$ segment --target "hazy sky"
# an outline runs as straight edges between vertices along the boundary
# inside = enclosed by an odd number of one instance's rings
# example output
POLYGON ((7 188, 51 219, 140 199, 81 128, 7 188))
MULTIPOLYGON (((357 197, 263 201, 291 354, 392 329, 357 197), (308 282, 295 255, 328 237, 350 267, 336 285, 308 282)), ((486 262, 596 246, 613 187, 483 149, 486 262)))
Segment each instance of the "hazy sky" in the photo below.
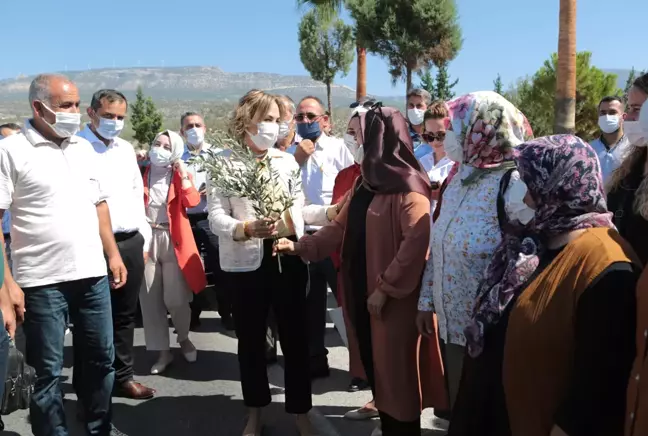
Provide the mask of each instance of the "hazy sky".
MULTIPOLYGON (((297 8, 295 0, 198 0, 182 1, 160 0, 113 0, 107 2, 32 0, 21 4, 16 0, 4 0, 0 6, 0 41, 2 52, 0 59, 0 78, 10 78, 21 74, 105 67, 214 65, 231 72, 270 72, 288 74, 307 74, 300 61, 297 28, 302 11, 297 8)), ((494 78, 500 73, 506 86, 520 77, 535 72, 557 47, 558 0, 457 0, 464 40, 463 50, 450 66, 451 76, 459 78, 458 93, 491 88, 494 78)), ((594 64, 602 68, 648 68, 648 46, 645 35, 648 18, 648 0, 580 0, 578 4, 578 49, 592 51, 594 64)), ((368 92, 379 95, 400 95, 405 87, 402 83, 392 88, 385 61, 372 55, 368 61, 368 92)), ((355 67, 347 77, 336 82, 355 87, 355 67)))

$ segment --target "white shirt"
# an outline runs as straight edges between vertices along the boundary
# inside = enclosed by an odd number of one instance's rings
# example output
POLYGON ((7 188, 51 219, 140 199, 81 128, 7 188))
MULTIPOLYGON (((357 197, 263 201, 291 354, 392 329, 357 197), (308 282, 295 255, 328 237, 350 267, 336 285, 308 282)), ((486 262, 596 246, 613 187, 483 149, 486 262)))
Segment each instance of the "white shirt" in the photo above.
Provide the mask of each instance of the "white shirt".
POLYGON ((624 135, 619 141, 608 149, 600 137, 590 142, 590 146, 594 149, 599 159, 604 183, 608 180, 609 176, 619 167, 627 155, 631 148, 630 140, 624 135))
MULTIPOLYGON (((198 171, 198 165, 194 164, 188 165, 187 166, 187 172, 192 175, 196 189, 200 192, 203 185, 206 185, 206 171, 198 171)), ((201 200, 199 205, 193 208, 186 209, 188 214, 199 214, 208 212, 207 201, 206 195, 201 195, 201 200)), ((191 152, 189 147, 185 144, 185 150, 182 157, 183 161, 187 162, 196 155, 191 152)), ((204 142, 201 147, 200 155, 211 149, 211 145, 205 142, 204 142)))
POLYGON ((144 251, 147 252, 151 238, 151 228, 147 222, 144 207, 144 199, 143 182, 133 146, 128 141, 115 137, 107 147, 87 126, 76 135, 91 143, 94 150, 98 155, 99 161, 103 171, 103 182, 107 185, 106 190, 108 194, 107 202, 109 207, 112 227, 114 233, 139 231, 144 238, 144 251))
POLYGON ((21 287, 33 287, 107 275, 107 269, 100 237, 96 205, 105 200, 107 196, 100 185, 101 169, 92 146, 85 139, 74 136, 63 142, 60 147, 44 138, 26 120, 23 132, 4 139, 0 144, 0 210, 10 210, 12 216, 11 241, 14 278, 21 287))
MULTIPOLYGON (((302 187, 307 205, 310 204, 323 206, 324 205, 331 205, 334 184, 337 174, 342 170, 354 164, 353 157, 342 139, 331 137, 323 133, 315 144, 315 150, 302 167, 302 187)), ((285 151, 294 155, 297 145, 293 145, 285 151)), ((312 226, 308 230, 320 228, 312 226)))
MULTIPOLYGON (((428 175, 431 182, 437 182, 440 186, 448 176, 454 164, 455 163, 446 156, 441 159, 438 163, 434 161, 434 153, 430 153, 422 157, 419 161, 428 175)), ((430 216, 432 221, 432 216, 436 210, 437 200, 431 200, 431 212, 430 216)))
MULTIPOLYGON (((234 239, 235 233, 238 226, 246 221, 252 221, 257 219, 251 202, 244 198, 232 197, 226 197, 213 190, 208 177, 207 182, 209 217, 210 230, 219 237, 220 266, 226 272, 239 272, 254 271, 260 267, 263 257, 263 243, 261 239, 256 238, 240 241, 234 239)), ((305 223, 311 223, 323 225, 328 221, 326 217, 326 208, 318 205, 305 205, 303 190, 299 185, 293 188, 294 204, 289 210, 296 235, 299 239, 304 233, 305 223)), ((272 161, 272 167, 279 177, 277 181, 285 192, 290 192, 290 183, 291 175, 300 168, 293 156, 272 147, 268 152, 268 156, 272 161)))

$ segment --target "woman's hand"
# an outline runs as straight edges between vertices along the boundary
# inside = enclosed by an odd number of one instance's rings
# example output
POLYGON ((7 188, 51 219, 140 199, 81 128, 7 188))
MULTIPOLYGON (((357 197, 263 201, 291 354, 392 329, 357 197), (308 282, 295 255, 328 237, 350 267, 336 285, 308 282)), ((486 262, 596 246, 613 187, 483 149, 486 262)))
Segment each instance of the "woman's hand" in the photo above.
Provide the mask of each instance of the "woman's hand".
POLYGON ((273 255, 282 254, 295 255, 299 247, 299 243, 296 243, 290 240, 285 238, 280 238, 275 244, 273 248, 273 255))
POLYGON ((252 221, 246 223, 244 229, 246 236, 252 238, 266 239, 276 235, 276 223, 269 219, 265 218, 260 220, 252 221))
POLYGON ((185 164, 180 158, 173 163, 173 169, 179 173, 182 178, 188 177, 187 176, 187 169, 185 164))
POLYGON ((379 318, 381 317, 381 313, 384 305, 387 299, 387 295, 383 291, 376 289, 368 298, 367 303, 367 307, 370 314, 379 318))
POLYGON ((429 337, 433 334, 434 330, 434 313, 430 311, 418 311, 416 319, 416 325, 420 334, 425 337, 429 337))

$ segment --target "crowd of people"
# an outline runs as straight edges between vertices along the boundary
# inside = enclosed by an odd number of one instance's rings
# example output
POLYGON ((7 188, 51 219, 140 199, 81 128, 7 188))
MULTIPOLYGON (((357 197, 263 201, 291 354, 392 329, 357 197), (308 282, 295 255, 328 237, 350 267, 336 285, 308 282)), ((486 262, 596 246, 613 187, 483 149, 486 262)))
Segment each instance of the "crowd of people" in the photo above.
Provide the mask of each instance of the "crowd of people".
POLYGON ((190 337, 206 305, 204 290, 213 283, 223 328, 237 332, 241 391, 248 414, 242 436, 260 436, 264 428, 263 410, 271 401, 266 364, 275 360, 277 339, 284 357, 285 411, 293 415, 299 436, 316 436, 308 413, 312 406, 311 380, 330 376, 325 338, 329 288, 341 308, 349 353, 349 391, 372 390, 372 401, 344 415, 352 420, 380 419, 371 436, 421 435, 421 410, 430 407, 451 436, 636 436, 648 434, 648 272, 641 273, 648 256, 645 232, 648 226, 648 74, 637 78, 628 95, 604 97, 599 106, 600 137, 588 143, 571 134, 535 138, 524 113, 495 92, 473 92, 448 102, 433 101, 424 89, 408 92, 406 114, 366 97, 352 105, 343 139, 334 136, 330 117, 319 99, 309 95, 295 103, 291 98, 253 89, 240 99, 229 121, 229 135, 259 159, 272 162, 267 191, 293 197, 292 206, 275 219, 259 219, 249 199, 220 192, 195 156, 215 155, 234 162, 236 154, 206 143, 207 127, 201 114, 189 111, 180 118, 179 129, 159 131, 147 152, 139 153, 121 136, 128 113, 128 100, 119 90, 98 89, 86 110, 90 121, 82 127, 78 88, 65 76, 45 74, 34 78, 28 93, 32 116, 21 125, 0 125, 0 211, 3 221, 0 309, 6 332, 0 344, 0 378, 6 373, 8 343, 21 323, 26 337, 26 358, 37 374, 29 412, 34 436, 68 435, 60 384, 66 328, 72 328, 74 353, 73 386, 79 399, 77 415, 89 435, 122 435, 112 424, 112 394, 145 401, 157 393, 133 378, 133 333, 140 314, 147 350, 156 353, 151 375, 163 374, 174 361, 168 319, 170 315, 182 358, 191 363, 201 358, 190 337), (289 181, 294 173, 302 175, 297 190, 289 181))

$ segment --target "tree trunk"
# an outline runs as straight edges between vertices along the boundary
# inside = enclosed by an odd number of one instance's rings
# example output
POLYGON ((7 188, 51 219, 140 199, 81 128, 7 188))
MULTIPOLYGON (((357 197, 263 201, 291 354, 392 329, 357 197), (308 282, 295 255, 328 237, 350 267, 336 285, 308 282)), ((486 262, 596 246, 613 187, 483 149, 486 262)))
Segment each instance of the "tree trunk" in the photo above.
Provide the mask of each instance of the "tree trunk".
POLYGON ((356 93, 356 97, 358 101, 363 97, 367 95, 366 87, 367 75, 366 55, 367 53, 365 48, 358 43, 357 46, 357 76, 356 93))
POLYGON ((576 6, 577 0, 560 0, 559 36, 558 51, 558 58, 555 109, 555 116, 554 133, 559 134, 569 133, 573 134, 575 130, 576 103, 576 6))
MULTIPOLYGON (((406 95, 412 88, 412 70, 408 65, 406 68, 406 95)), ((406 107, 407 105, 407 96, 406 98, 406 107)))
POLYGON ((331 87, 331 82, 326 82, 327 94, 327 100, 328 106, 329 118, 332 124, 333 116, 332 104, 331 87))

